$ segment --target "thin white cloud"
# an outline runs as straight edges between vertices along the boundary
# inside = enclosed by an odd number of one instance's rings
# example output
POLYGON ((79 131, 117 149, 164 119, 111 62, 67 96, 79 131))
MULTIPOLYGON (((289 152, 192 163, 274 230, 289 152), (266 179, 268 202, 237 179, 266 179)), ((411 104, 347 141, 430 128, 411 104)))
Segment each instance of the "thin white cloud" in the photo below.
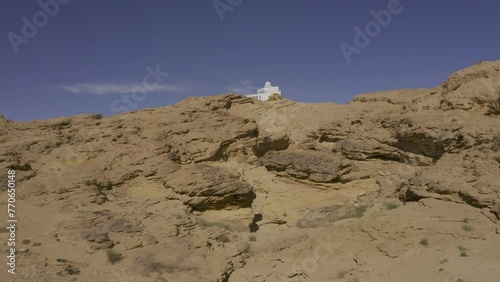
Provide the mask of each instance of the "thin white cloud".
POLYGON ((224 87, 227 91, 238 94, 249 94, 256 93, 256 92, 259 87, 255 85, 250 81, 246 80, 242 80, 228 86, 224 87))
POLYGON ((124 94, 131 93, 133 90, 138 91, 137 89, 144 89, 148 92, 184 92, 190 89, 190 87, 186 85, 176 85, 156 84, 148 85, 128 83, 127 84, 105 83, 79 83, 81 84, 65 85, 60 85, 60 88, 72 93, 78 94, 82 94, 86 93, 98 95, 117 94, 124 94))

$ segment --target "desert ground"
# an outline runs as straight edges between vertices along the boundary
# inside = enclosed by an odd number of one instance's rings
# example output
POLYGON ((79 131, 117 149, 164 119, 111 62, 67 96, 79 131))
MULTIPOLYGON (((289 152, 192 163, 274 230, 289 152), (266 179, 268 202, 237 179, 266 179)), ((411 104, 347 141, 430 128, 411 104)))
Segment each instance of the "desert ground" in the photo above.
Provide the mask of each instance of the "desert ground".
POLYGON ((412 89, 362 94, 346 105, 298 103, 279 96, 265 102, 234 94, 189 98, 175 105, 130 112, 110 117, 91 114, 28 122, 14 122, 0 115, 0 207, 1 281, 84 281, 123 282, 170 281, 259 282, 337 281, 342 282, 434 281, 439 282, 500 282, 500 61, 480 63, 450 75, 441 85, 431 89, 412 89), (16 275, 7 273, 9 231, 7 222, 8 170, 16 170, 16 275))

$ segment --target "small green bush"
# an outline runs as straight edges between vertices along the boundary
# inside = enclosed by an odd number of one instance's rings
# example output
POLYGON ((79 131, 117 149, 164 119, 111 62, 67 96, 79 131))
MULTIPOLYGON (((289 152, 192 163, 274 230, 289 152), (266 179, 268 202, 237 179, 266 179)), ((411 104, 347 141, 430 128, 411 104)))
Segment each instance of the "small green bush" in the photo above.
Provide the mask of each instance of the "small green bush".
POLYGON ((113 264, 121 260, 123 257, 121 253, 115 250, 111 249, 107 249, 106 251, 107 257, 109 262, 113 264))
POLYGON ((156 237, 152 235, 148 235, 147 238, 148 243, 152 244, 154 245, 159 243, 159 241, 156 237))
POLYGON ((368 207, 367 205, 361 205, 356 207, 354 212, 351 217, 358 218, 362 217, 365 213, 367 211, 368 207))
POLYGON ((346 213, 339 217, 337 220, 341 220, 353 218, 361 218, 365 213, 368 209, 368 205, 364 204, 357 206, 355 206, 352 210, 350 206, 346 213))
POLYGON ((233 228, 229 225, 225 223, 215 222, 210 222, 203 219, 198 219, 197 222, 200 226, 208 228, 209 227, 215 227, 223 229, 230 231, 233 231, 233 228))
POLYGON ((243 248, 242 247, 242 252, 245 253, 249 253, 250 251, 250 244, 245 244, 243 248))
POLYGON ((421 244, 419 245, 428 246, 429 244, 429 242, 427 238, 422 238, 419 243, 421 244))
POLYGON ((256 241, 257 239, 255 235, 250 235, 249 238, 250 241, 256 241))
POLYGON ((458 246, 458 248, 460 252, 460 256, 463 257, 468 257, 467 248, 466 248, 462 246, 458 246))
POLYGON ((399 207, 399 204, 395 203, 386 203, 385 207, 386 207, 387 210, 391 210, 395 209, 399 207))
POLYGON ((495 153, 496 152, 500 151, 500 133, 499 133, 495 135, 492 140, 492 149, 495 153))
POLYGON ((226 234, 222 234, 218 236, 217 239, 222 242, 226 243, 231 241, 231 239, 226 234))
POLYGON ((344 270, 345 271, 342 271, 338 272, 336 277, 339 279, 343 279, 348 273, 349 275, 349 272, 344 270))
POLYGON ((462 227, 463 230, 468 231, 472 231, 473 229, 473 227, 472 226, 468 224, 464 224, 462 227))

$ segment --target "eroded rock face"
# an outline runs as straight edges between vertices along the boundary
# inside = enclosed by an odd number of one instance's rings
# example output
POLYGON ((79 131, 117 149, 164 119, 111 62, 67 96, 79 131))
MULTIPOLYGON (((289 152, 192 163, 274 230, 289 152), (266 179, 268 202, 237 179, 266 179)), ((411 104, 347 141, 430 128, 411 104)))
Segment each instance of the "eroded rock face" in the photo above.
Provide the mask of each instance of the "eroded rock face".
POLYGON ((306 179, 313 182, 321 182, 325 183, 338 182, 342 180, 342 176, 349 173, 351 170, 351 166, 350 162, 336 155, 326 153, 304 152, 294 151, 296 152, 269 152, 260 159, 263 165, 270 171, 283 172, 284 174, 297 179, 306 179))
POLYGON ((167 177, 164 183, 165 187, 172 190, 179 195, 186 196, 183 201, 194 210, 201 211, 212 209, 219 209, 239 207, 244 208, 250 207, 255 196, 252 185, 240 180, 240 175, 234 172, 207 165, 194 165, 180 170, 167 177))
POLYGON ((256 156, 259 157, 263 156, 266 153, 270 151, 279 151, 288 149, 290 145, 290 141, 289 137, 285 135, 280 135, 282 136, 270 136, 260 137, 257 139, 257 143, 253 146, 253 151, 256 156))
POLYGON ((350 139, 339 142, 339 148, 343 155, 350 159, 357 160, 376 159, 391 160, 401 162, 404 160, 404 155, 397 147, 393 147, 376 141, 377 140, 355 140, 350 139))
POLYGON ((436 165, 422 169, 416 176, 408 180, 408 184, 403 187, 402 192, 402 198, 413 201, 425 198, 433 197, 451 201, 463 202, 475 207, 480 208, 492 207, 497 200, 498 189, 496 187, 500 180, 500 176, 498 172, 497 161, 487 154, 477 152, 473 154, 464 152, 460 154, 447 155, 437 162, 436 165))

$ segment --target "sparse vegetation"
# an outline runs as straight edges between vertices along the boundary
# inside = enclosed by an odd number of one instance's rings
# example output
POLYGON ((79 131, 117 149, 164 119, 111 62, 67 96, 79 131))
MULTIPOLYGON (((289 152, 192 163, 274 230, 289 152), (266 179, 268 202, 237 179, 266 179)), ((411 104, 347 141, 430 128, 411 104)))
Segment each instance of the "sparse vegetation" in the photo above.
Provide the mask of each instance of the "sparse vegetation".
POLYGON ((80 270, 76 267, 68 266, 65 270, 66 273, 70 275, 75 275, 80 273, 80 270))
POLYGON ((121 260, 123 257, 121 253, 115 250, 111 249, 107 249, 106 252, 107 257, 109 262, 113 264, 121 260))
POLYGON ((353 217, 358 218, 362 217, 368 209, 368 205, 363 205, 365 204, 358 206, 355 208, 355 213, 354 211, 353 217))
POLYGON ((0 229, 0 233, 8 233, 9 231, 6 226, 1 226, 0 229))
POLYGON ((250 244, 245 244, 243 248, 242 249, 242 253, 249 253, 250 251, 250 244))
POLYGON ((160 262, 148 262, 143 265, 145 265, 148 272, 163 273, 174 273, 175 271, 175 267, 171 265, 162 263, 160 262))
POLYGON ((468 223, 469 222, 469 218, 467 217, 466 217, 461 221, 464 223, 468 223))
POLYGON ((340 220, 352 218, 359 218, 363 216, 368 209, 368 205, 362 204, 363 205, 356 206, 351 210, 347 212, 342 216, 337 220, 340 220))
POLYGON ((175 212, 171 214, 177 219, 182 219, 186 216, 185 215, 178 212, 175 212))
POLYGON ((163 131, 159 133, 156 140, 158 141, 162 141, 167 140, 170 134, 168 132, 164 131, 163 131))
POLYGON ((218 236, 217 237, 218 240, 222 242, 226 243, 231 241, 230 237, 226 234, 222 233, 224 234, 221 234, 218 236))
POLYGON ((391 202, 387 203, 386 202, 385 206, 387 210, 391 210, 395 209, 399 207, 399 204, 391 202))
POLYGON ((341 279, 345 277, 349 272, 344 270, 345 271, 342 271, 338 272, 336 277, 339 279, 341 279))
POLYGON ((500 151, 500 133, 498 133, 493 137, 492 142, 492 149, 495 153, 496 152, 500 151))
POLYGON ((93 187, 94 187, 100 192, 112 190, 112 182, 108 179, 103 180, 101 181, 97 179, 93 178, 94 179, 87 179, 83 180, 83 183, 88 186, 93 187))
POLYGON ((428 246, 429 244, 429 242, 427 238, 422 238, 419 243, 421 244, 419 245, 428 246))
POLYGON ((158 239, 154 236, 152 235, 148 235, 147 238, 148 243, 152 244, 155 245, 153 244, 157 244, 159 243, 158 239))
POLYGON ((230 231, 233 231, 233 229, 229 224, 217 222, 210 222, 203 219, 198 219, 197 222, 200 226, 207 228, 211 227, 215 227, 223 229, 230 231))
POLYGON ((462 246, 458 246, 458 248, 460 252, 460 256, 463 257, 468 257, 467 249, 466 248, 462 246))
POLYGON ((249 238, 250 241, 256 241, 257 239, 255 235, 250 235, 249 238))
POLYGON ((311 211, 307 214, 299 221, 298 220, 297 226, 303 228, 308 228, 321 226, 325 226, 335 222, 347 219, 358 218, 362 217, 366 212, 370 206, 366 204, 361 204, 357 206, 351 203, 342 205, 330 206, 317 209, 311 211))
POLYGON ((466 225, 465 223, 462 227, 463 230, 468 231, 472 231, 473 229, 474 228, 470 225, 466 223, 466 225))

